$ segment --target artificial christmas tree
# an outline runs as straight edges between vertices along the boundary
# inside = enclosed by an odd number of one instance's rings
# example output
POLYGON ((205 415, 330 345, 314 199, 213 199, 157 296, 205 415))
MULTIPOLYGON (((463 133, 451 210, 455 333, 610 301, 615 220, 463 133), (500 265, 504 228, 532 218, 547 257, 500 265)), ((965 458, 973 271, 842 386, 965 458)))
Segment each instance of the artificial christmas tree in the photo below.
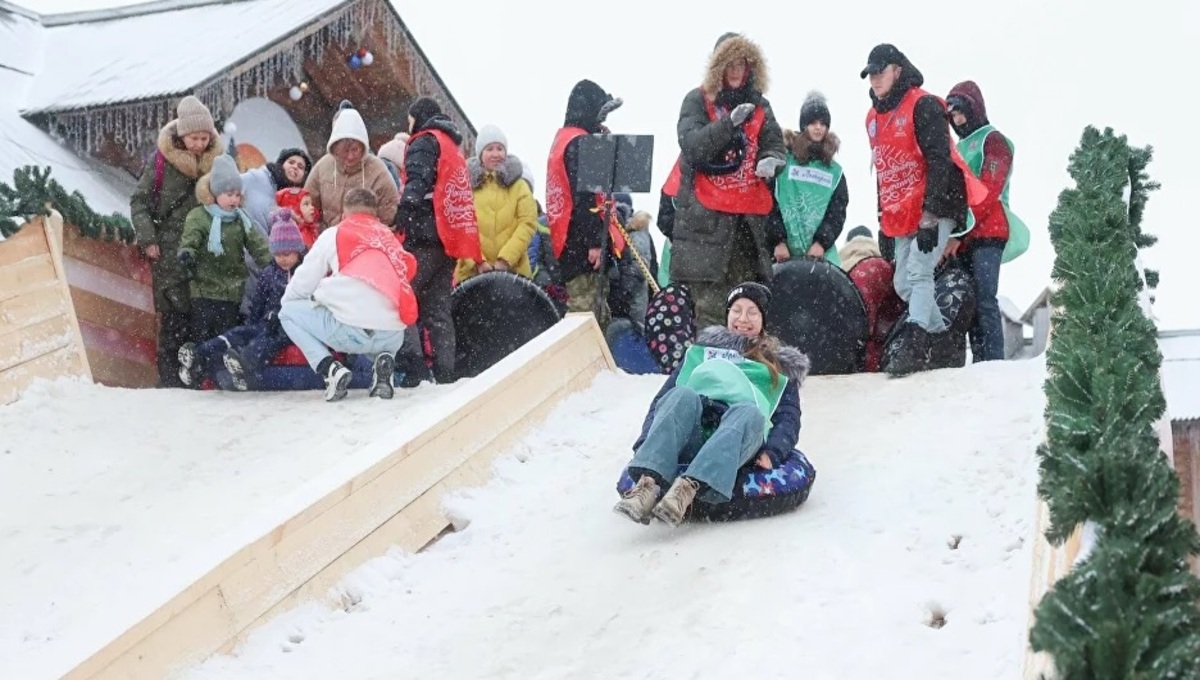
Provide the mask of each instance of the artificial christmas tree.
POLYGON ((1200 549, 1195 527, 1178 514, 1179 482, 1160 448, 1154 425, 1166 410, 1158 375, 1161 362, 1154 325, 1139 304, 1142 281, 1135 263, 1138 249, 1156 242, 1140 228, 1148 193, 1158 188, 1145 173, 1153 151, 1130 148, 1125 137, 1088 127, 1068 167, 1077 187, 1064 191, 1050 220, 1050 234, 1056 253, 1053 275, 1062 285, 1054 297, 1055 312, 1052 344, 1047 354, 1047 439, 1039 449, 1041 475, 1038 491, 1048 504, 1051 522, 1046 539, 1061 545, 1079 525, 1094 529, 1094 545, 1039 603, 1030 639, 1033 649, 1051 654, 1060 679, 1200 678, 1200 582, 1188 570, 1187 557, 1200 549))

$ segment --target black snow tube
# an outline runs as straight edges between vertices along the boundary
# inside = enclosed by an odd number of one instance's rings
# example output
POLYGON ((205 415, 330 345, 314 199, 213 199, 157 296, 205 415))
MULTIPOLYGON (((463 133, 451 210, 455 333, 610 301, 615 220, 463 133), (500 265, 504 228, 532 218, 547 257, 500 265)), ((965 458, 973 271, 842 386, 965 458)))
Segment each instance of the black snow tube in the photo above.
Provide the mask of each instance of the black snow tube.
POLYGON ((488 272, 470 278, 455 288, 451 296, 452 314, 456 339, 456 370, 459 377, 475 377, 557 323, 561 318, 553 302, 543 290, 529 279, 507 272, 488 272))
POLYGON ((810 375, 850 374, 861 371, 864 363, 866 343, 869 331, 866 307, 854 283, 842 269, 824 260, 799 258, 775 265, 771 285, 772 297, 766 330, 785 344, 796 347, 807 355, 811 362, 810 375))
MULTIPOLYGON (((926 368, 931 369, 963 367, 966 362, 966 334, 973 324, 976 312, 976 299, 973 279, 962 266, 953 261, 937 271, 935 281, 935 299, 948 330, 934 337, 926 368)), ((904 334, 905 323, 896 323, 888 337, 881 365, 886 368, 895 355, 901 342, 898 338, 904 334)))
MULTIPOLYGON (((781 466, 772 470, 764 470, 750 464, 741 468, 735 483, 733 497, 728 503, 710 503, 697 499, 688 512, 687 519, 695 521, 729 521, 767 517, 792 511, 807 500, 816 476, 815 468, 800 451, 794 449, 781 466)), ((627 470, 622 473, 617 485, 618 494, 623 494, 635 485, 627 470)), ((681 473, 687 468, 686 464, 681 464, 679 469, 681 473)))

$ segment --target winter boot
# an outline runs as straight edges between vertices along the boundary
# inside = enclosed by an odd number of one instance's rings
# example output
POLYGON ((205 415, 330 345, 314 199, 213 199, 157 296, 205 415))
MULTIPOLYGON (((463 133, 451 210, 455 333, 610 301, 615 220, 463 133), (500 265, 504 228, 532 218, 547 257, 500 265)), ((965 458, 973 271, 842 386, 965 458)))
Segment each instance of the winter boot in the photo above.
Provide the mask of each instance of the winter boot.
POLYGON ((331 357, 327 357, 318 364, 317 372, 324 379, 326 386, 325 399, 328 403, 346 398, 352 377, 351 371, 338 361, 331 357))
POLYGON ((194 388, 198 387, 200 380, 200 369, 197 365, 196 343, 192 342, 187 342, 180 347, 177 354, 179 365, 179 377, 184 386, 194 388))
POLYGON ((689 478, 682 476, 677 478, 664 496, 652 510, 653 516, 673 527, 678 526, 683 520, 699 489, 699 483, 689 478))
POLYGON ((233 386, 236 391, 245 391, 249 390, 243 362, 239 352, 231 348, 224 353, 223 358, 223 362, 230 376, 233 386))
POLYGON ((624 494, 623 498, 614 506, 614 511, 642 524, 649 524, 651 519, 651 512, 660 495, 661 490, 655 479, 648 475, 642 475, 634 487, 624 494))
POLYGON ((369 396, 384 399, 391 399, 394 394, 393 380, 396 364, 395 356, 385 352, 378 355, 374 360, 372 381, 369 391, 369 396))

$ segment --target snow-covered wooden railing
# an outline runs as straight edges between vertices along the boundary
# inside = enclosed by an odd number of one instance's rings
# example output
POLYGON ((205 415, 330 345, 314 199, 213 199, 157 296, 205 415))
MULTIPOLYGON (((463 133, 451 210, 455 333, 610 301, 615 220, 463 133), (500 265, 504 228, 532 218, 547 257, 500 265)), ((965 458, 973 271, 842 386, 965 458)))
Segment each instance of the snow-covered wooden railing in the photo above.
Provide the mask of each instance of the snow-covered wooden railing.
POLYGON ((599 372, 616 368, 602 333, 591 314, 572 314, 474 379, 441 396, 420 418, 405 422, 405 412, 394 412, 398 427, 319 480, 284 499, 264 517, 247 518, 243 547, 134 625, 83 660, 64 678, 72 680, 164 678, 217 652, 233 650, 255 627, 305 602, 330 599, 333 587, 349 572, 395 545, 410 551, 420 550, 452 525, 441 505, 447 492, 488 481, 494 461, 567 396, 589 385, 599 372))
POLYGON ((35 380, 74 376, 91 379, 90 367, 72 303, 64 265, 62 248, 63 228, 62 215, 53 210, 50 216, 36 216, 13 236, 0 242, 0 405, 11 403, 35 380))

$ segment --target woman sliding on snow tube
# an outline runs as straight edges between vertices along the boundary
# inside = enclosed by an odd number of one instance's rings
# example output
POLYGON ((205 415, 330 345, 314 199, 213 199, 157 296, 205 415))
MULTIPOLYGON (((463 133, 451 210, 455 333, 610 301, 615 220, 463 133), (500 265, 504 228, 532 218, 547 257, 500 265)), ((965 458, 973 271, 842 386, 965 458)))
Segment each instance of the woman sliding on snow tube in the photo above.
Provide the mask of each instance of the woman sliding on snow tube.
POLYGON ((812 481, 812 467, 793 451, 800 429, 799 387, 809 368, 808 358, 794 347, 784 346, 763 330, 771 292, 761 284, 749 282, 737 286, 727 295, 727 325, 705 328, 653 400, 626 472, 635 481, 613 510, 646 525, 652 516, 677 527, 695 504, 720 505, 733 501, 740 470, 750 462, 761 471, 771 471, 786 465, 803 466, 795 506, 804 498, 812 481), (660 490, 670 485, 664 496, 660 490))

